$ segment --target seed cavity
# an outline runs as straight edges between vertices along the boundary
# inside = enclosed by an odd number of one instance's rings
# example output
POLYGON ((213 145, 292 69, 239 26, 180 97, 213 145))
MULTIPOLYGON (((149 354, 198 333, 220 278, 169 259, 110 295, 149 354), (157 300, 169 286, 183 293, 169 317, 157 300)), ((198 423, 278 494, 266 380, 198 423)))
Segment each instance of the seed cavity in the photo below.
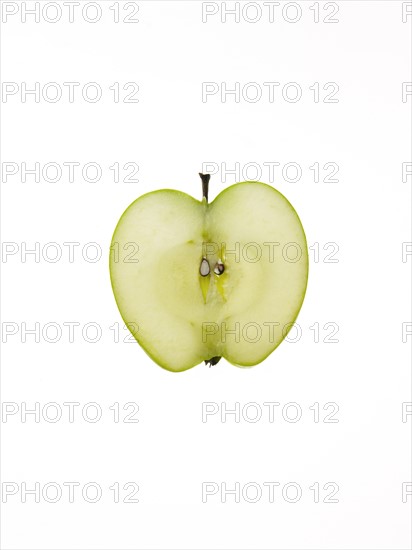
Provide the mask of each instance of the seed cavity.
POLYGON ((224 272, 225 268, 223 263, 222 263, 220 259, 216 264, 214 268, 214 273, 218 275, 220 275, 224 272))
POLYGON ((210 274, 210 266, 208 260, 205 258, 203 258, 200 265, 200 274, 203 278, 204 277, 210 274))

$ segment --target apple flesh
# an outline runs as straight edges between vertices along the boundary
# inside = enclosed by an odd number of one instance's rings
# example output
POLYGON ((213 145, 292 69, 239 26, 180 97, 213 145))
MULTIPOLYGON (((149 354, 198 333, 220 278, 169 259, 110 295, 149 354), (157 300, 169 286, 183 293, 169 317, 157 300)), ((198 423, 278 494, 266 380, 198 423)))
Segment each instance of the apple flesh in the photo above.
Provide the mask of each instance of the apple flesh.
POLYGON ((282 342, 297 316, 305 295, 308 273, 308 255, 305 234, 297 213, 284 196, 269 185, 258 182, 242 182, 227 188, 211 203, 207 202, 207 178, 201 174, 204 187, 204 200, 198 201, 183 192, 165 189, 149 193, 139 198, 128 207, 120 219, 113 235, 110 260, 110 273, 115 299, 124 321, 140 345, 157 364, 170 371, 184 371, 204 361, 215 365, 222 356, 236 366, 252 366, 262 361, 282 342))

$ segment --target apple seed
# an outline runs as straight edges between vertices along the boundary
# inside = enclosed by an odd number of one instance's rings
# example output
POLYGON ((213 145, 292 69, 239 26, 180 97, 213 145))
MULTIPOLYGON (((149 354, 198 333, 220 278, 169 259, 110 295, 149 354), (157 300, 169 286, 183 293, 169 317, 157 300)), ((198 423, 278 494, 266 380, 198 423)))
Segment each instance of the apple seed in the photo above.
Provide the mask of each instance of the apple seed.
POLYGON ((205 258, 203 258, 200 265, 200 275, 204 277, 210 274, 210 266, 208 260, 205 258))
POLYGON ((225 268, 223 263, 219 260, 216 264, 214 268, 214 273, 218 275, 220 275, 224 272, 225 268))

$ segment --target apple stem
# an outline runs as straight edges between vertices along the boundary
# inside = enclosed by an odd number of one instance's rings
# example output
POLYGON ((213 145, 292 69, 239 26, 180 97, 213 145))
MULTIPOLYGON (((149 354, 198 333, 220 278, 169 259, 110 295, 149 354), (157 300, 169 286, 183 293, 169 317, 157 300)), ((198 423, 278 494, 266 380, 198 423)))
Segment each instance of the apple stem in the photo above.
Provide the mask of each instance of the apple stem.
POLYGON ((211 175, 209 174, 205 174, 199 173, 199 175, 202 181, 202 195, 206 200, 207 203, 208 201, 208 199, 209 183, 211 175))

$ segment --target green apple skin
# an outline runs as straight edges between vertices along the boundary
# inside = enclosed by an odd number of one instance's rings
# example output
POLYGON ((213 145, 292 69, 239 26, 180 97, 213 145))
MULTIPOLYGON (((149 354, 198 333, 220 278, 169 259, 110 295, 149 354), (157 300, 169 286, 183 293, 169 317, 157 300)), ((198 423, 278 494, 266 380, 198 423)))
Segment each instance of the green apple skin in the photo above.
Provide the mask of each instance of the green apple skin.
POLYGON ((158 365, 172 372, 184 371, 210 359, 223 357, 235 366, 248 367, 258 364, 271 354, 287 335, 301 308, 306 291, 308 275, 308 255, 306 237, 298 215, 287 199, 278 191, 264 183, 247 181, 229 186, 209 204, 204 197, 201 202, 180 191, 165 189, 145 194, 132 203, 121 216, 113 234, 110 256, 110 272, 112 287, 119 310, 125 323, 139 344, 158 365), (206 258, 211 272, 205 276, 200 275, 200 265, 206 258), (217 264, 224 264, 224 273, 216 274, 217 264))

